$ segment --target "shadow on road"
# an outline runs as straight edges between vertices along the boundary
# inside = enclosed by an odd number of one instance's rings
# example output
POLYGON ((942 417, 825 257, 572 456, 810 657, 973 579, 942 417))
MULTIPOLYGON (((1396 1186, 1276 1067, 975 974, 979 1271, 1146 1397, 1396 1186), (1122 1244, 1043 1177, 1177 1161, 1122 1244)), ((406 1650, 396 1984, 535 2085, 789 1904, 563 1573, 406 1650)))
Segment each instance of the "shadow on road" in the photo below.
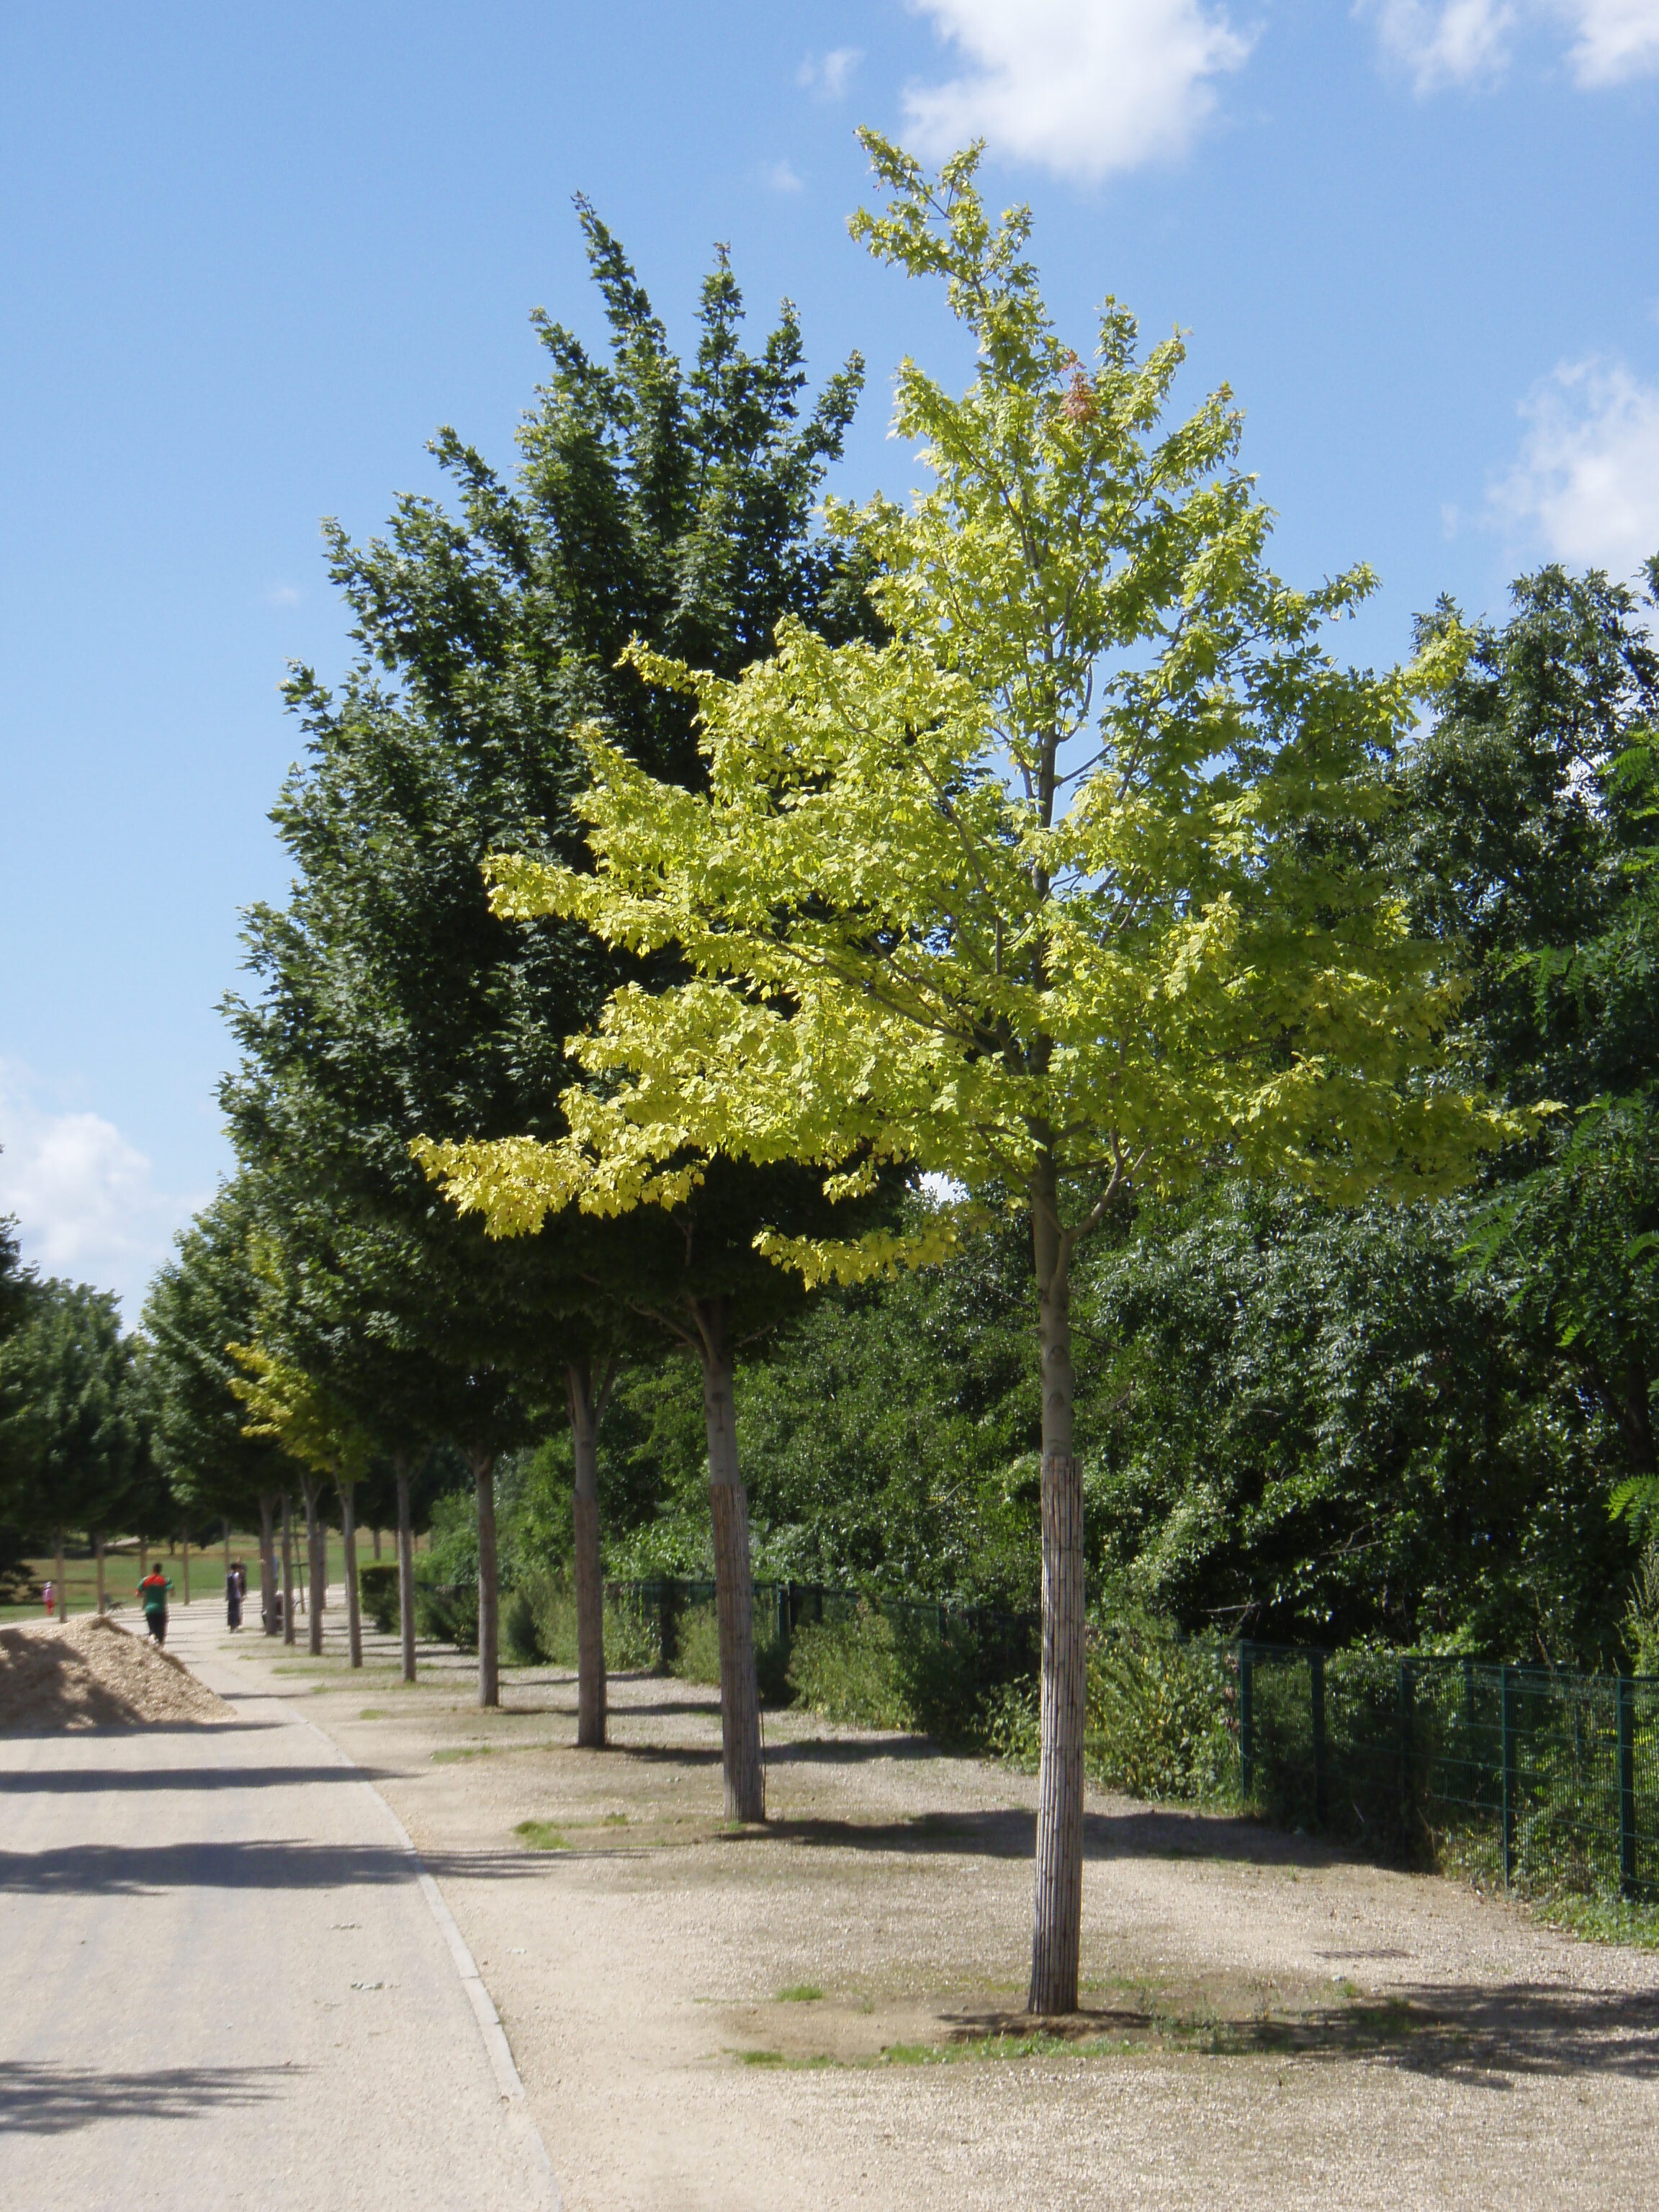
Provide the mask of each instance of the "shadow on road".
POLYGON ((223 2111, 267 2102, 288 2089, 299 2089, 309 2069, 295 2066, 204 2067, 166 2069, 147 2073, 121 2073, 23 2062, 0 2062, 0 2131, 56 2135, 108 2121, 205 2118, 223 2111))
MULTIPOLYGON (((71 1846, 32 1853, 0 1850, 0 1893, 119 1896, 155 1893, 185 1887, 288 1890, 390 1885, 416 1880, 417 1868, 409 1854, 395 1847, 328 1845, 302 1840, 71 1846)), ((514 1850, 423 1854, 422 1864, 436 1879, 505 1879, 535 1875, 539 1868, 536 1856, 514 1850)))
POLYGON ((8 1771, 4 1786, 8 1797, 33 1794, 220 1790, 325 1783, 335 1784, 375 1780, 380 1770, 334 1764, 325 1765, 69 1769, 8 1771))

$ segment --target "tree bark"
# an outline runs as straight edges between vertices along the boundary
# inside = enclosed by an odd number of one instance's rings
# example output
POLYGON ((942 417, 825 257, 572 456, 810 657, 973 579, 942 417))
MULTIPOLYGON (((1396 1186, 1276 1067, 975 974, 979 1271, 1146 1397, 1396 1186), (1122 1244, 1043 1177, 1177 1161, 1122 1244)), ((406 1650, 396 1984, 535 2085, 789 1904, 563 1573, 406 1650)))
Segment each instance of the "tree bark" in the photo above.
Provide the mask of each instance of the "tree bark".
POLYGON ((308 1629, 307 1649, 311 1656, 321 1656, 323 1646, 323 1623, 325 1573, 325 1538, 318 1511, 318 1502, 322 1485, 319 1478, 308 1474, 302 1477, 302 1489, 306 1504, 308 1595, 308 1629))
POLYGON ((60 1527, 56 1532, 55 1569, 57 1579, 58 1605, 58 1617, 60 1621, 68 1617, 67 1591, 64 1571, 64 1531, 60 1527))
POLYGON ((92 1532, 95 1564, 97 1613, 101 1617, 106 1613, 106 1583, 104 1534, 101 1529, 92 1532))
POLYGON ((362 1666, 362 1626, 356 1565, 355 1505, 355 1481, 338 1484, 343 1511, 343 1544, 349 1664, 356 1669, 362 1666))
POLYGON ((267 1491, 258 1494, 260 1519, 260 1574, 262 1630, 267 1636, 277 1632, 277 1611, 272 1601, 277 1589, 274 1527, 275 1494, 267 1491))
POLYGON ((468 1453, 477 1494, 478 1529, 478 1705, 486 1709, 500 1705, 499 1665, 499 1585, 494 1483, 495 1452, 480 1449, 468 1453))
POLYGON ((1073 1452, 1073 1386, 1069 1287, 1071 1241, 1060 1229, 1055 1176, 1046 1155, 1032 1179, 1031 1218, 1040 1306, 1042 1449, 1042 1621, 1039 1796, 1035 1873, 1033 1951, 1028 2008, 1033 2014, 1050 2016, 1076 2012, 1079 1997, 1084 1830, 1084 1741, 1085 1674, 1083 1499, 1080 1468, 1073 1452))
POLYGON ((187 1534, 181 1540, 182 1565, 182 1603, 187 1607, 191 1602, 190 1583, 190 1545, 187 1534))
POLYGON ((698 1300, 696 1313, 702 1353, 720 1661, 720 1694, 726 1817, 734 1821, 761 1822, 765 1819, 764 1772, 761 1753, 758 1695, 753 1632, 750 1558, 746 1492, 741 1479, 735 1421, 734 1365, 721 1300, 698 1300))
POLYGON ((412 1683, 416 1678, 416 1655, 414 1559, 410 1492, 410 1463, 407 1455, 394 1455, 398 1522, 398 1545, 399 1575, 399 1613, 403 1680, 412 1683))
POLYGON ((375 1563, 380 1562, 382 1547, 381 1543, 382 1530, 379 1525, 375 1525, 371 1530, 372 1547, 372 1556, 375 1563))
POLYGON ((231 1526, 228 1516, 223 1518, 223 1555, 225 1573, 228 1578, 231 1567, 231 1526))
POLYGON ((281 1518, 283 1568, 283 1634, 285 1645, 294 1645, 295 1639, 294 1593, 293 1553, 289 1496, 285 1491, 282 1497, 281 1518))
POLYGON ((603 1599, 599 1539, 597 1444, 599 1414, 591 1362, 573 1360, 567 1366, 568 1401, 572 1433, 574 1474, 573 1503, 578 1656, 578 1747, 601 1748, 606 1741, 606 1675, 604 1648, 603 1599))
POLYGON ((140 1583, 148 1576, 148 1537, 141 1534, 139 1540, 139 1550, 140 1583))

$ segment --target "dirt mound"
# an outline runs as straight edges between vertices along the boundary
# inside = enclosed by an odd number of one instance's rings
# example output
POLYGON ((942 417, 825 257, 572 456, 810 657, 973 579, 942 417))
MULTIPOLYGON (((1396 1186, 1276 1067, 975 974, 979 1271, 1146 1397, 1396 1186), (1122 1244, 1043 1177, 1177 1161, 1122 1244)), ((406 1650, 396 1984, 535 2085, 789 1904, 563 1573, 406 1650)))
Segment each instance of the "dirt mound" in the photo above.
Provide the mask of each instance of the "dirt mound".
POLYGON ((33 1733, 161 1722, 210 1722, 231 1718, 230 1708, 168 1653, 92 1613, 64 1623, 40 1623, 0 1629, 0 1733, 33 1733))

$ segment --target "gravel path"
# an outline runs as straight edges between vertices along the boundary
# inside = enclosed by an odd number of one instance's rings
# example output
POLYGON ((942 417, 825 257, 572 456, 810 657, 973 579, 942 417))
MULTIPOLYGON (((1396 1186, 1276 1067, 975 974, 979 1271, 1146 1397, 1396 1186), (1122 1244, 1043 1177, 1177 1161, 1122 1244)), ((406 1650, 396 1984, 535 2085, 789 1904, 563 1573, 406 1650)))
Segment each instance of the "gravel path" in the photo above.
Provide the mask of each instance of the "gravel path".
POLYGON ((466 1662, 428 1653, 416 1688, 400 1685, 388 1642, 371 1638, 369 1667, 349 1674, 331 1613, 325 1659, 309 1662, 245 1634, 215 1672, 290 1698, 365 1768, 431 1864, 495 2002, 571 2212, 757 2212, 798 2202, 821 2212, 951 2212, 1217 2207, 1291 2212, 1647 2207, 1659 2198, 1659 1959, 1574 1942, 1455 1884, 1364 1867, 1249 1823, 1090 1799, 1082 2045, 1020 2057, 981 2057, 987 2032, 1018 2027, 1029 1936, 1033 1784, 1006 1771, 795 1715, 768 1715, 769 1828, 732 1835, 720 1826, 718 1719, 712 1692, 643 1676, 613 1681, 613 1748, 575 1753, 574 1682, 555 1669, 508 1672, 502 1713, 476 1709, 466 1662))
POLYGON ((285 1702, 217 1655, 223 1618, 205 1606, 175 1614, 173 1648, 234 1700, 234 1722, 0 1739, 0 2202, 11 2212, 62 2208, 374 2207, 455 2208, 455 2212, 545 2212, 553 2193, 535 2169, 536 2144, 510 2127, 477 2020, 397 1827, 380 1798, 285 1702))

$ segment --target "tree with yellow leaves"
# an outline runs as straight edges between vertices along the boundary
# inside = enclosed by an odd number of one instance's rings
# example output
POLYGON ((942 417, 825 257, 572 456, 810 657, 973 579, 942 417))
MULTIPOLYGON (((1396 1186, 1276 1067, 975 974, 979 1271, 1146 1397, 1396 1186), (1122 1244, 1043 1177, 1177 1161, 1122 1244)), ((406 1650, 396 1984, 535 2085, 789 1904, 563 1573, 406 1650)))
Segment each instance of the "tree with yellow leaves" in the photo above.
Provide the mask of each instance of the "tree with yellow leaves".
POLYGON ((1073 1435, 1069 1273, 1078 1243, 1137 1190, 1176 1190, 1218 1163, 1343 1196, 1443 1190, 1516 1127, 1461 1082, 1447 1039, 1461 989, 1368 859, 1388 800, 1382 769, 1443 670, 1431 661, 1376 678, 1338 665, 1321 633, 1370 588, 1364 569, 1297 592, 1264 564, 1271 517, 1236 464, 1241 424, 1224 390, 1171 429, 1162 423, 1183 349, 1174 337, 1141 356, 1133 318, 1109 300, 1089 365, 1055 333, 1025 252, 1030 216, 987 217, 970 149, 932 179, 899 149, 865 134, 889 207, 854 222, 878 259, 939 278, 979 348, 976 375, 960 399, 908 361, 898 375, 896 428, 921 444, 933 483, 903 509, 884 499, 830 517, 867 566, 890 643, 830 645, 786 623, 776 655, 726 682, 635 649, 640 676, 695 697, 708 776, 706 790, 667 786, 588 731, 590 872, 503 856, 490 863, 498 912, 580 916, 609 945, 678 954, 685 979, 668 989, 619 988, 578 1052, 591 1081, 566 1093, 563 1139, 422 1146, 427 1168, 498 1235, 526 1231, 569 1206, 599 1215, 678 1202, 716 1158, 815 1165, 831 1198, 863 1193, 883 1162, 907 1162, 939 1195, 921 1231, 808 1241, 763 1230, 759 1247, 812 1282, 940 1261, 1003 1206, 1029 1218, 1037 1293, 1042 1437, 1042 1746, 1030 2011, 1075 2009, 1080 1958, 1085 1671, 1083 1483, 1073 1435))

